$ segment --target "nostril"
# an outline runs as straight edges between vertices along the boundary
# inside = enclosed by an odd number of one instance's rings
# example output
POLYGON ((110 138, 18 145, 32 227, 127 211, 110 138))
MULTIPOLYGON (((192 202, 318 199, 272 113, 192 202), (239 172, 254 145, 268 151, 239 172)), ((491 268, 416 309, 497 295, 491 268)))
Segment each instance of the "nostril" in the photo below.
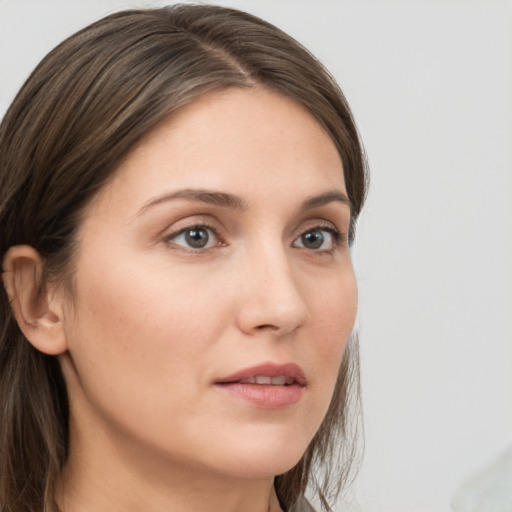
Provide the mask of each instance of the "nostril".
POLYGON ((256 328, 259 330, 263 330, 267 329, 272 330, 278 330, 279 328, 278 326, 270 324, 264 324, 262 325, 258 325, 256 328))

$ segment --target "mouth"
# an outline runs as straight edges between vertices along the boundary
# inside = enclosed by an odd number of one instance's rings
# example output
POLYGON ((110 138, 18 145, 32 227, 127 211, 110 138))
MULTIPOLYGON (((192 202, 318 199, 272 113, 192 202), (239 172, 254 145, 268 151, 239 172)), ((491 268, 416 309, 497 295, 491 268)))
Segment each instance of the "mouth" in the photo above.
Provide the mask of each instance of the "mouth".
POLYGON ((264 409, 280 409, 288 407, 296 403, 302 398, 306 384, 306 379, 303 370, 297 365, 292 363, 284 364, 265 363, 260 365, 238 371, 215 382, 216 387, 234 399, 242 400, 253 406, 264 409))
POLYGON ((293 363, 282 364, 270 363, 264 363, 252 367, 243 369, 216 381, 217 384, 227 384, 236 383, 264 385, 268 385, 287 386, 296 384, 303 387, 307 384, 304 372, 301 367, 293 363))
POLYGON ((276 377, 260 376, 251 377, 239 380, 238 382, 244 384, 272 385, 285 386, 296 384, 295 379, 291 377, 281 376, 276 377))

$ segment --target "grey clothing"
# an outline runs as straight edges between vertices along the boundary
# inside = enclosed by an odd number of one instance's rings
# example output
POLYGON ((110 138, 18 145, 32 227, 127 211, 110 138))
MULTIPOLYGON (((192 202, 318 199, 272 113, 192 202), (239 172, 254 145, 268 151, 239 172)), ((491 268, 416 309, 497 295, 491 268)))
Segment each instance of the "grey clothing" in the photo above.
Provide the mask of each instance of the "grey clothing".
POLYGON ((315 511, 311 505, 305 498, 301 498, 297 504, 291 508, 288 512, 315 512, 315 511))

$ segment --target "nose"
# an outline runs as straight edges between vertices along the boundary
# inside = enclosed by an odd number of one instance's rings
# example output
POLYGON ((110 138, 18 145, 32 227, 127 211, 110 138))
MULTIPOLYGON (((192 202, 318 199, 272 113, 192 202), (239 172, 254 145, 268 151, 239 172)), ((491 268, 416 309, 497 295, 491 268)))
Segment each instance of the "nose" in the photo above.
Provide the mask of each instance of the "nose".
POLYGON ((237 322, 239 327, 245 334, 254 335, 267 331, 276 337, 281 337, 294 332, 309 321, 309 310, 300 287, 301 277, 300 271, 294 273, 284 249, 280 251, 268 251, 264 254, 256 254, 248 260, 244 268, 239 285, 239 305, 237 322))

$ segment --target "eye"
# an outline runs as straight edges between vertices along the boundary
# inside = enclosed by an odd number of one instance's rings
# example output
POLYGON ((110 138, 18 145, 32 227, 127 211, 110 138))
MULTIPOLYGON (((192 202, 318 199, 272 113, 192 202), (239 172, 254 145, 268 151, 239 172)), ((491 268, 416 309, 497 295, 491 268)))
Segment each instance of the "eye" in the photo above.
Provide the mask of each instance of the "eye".
POLYGON ((169 243, 190 249, 206 249, 217 246, 220 242, 214 230, 208 226, 202 225, 197 225, 195 226, 190 226, 178 232, 167 237, 166 240, 169 243))
POLYGON ((318 251, 328 251, 333 249, 339 242, 341 238, 341 234, 337 230, 330 228, 322 228, 318 227, 318 228, 311 229, 305 232, 293 242, 293 246, 318 251))

